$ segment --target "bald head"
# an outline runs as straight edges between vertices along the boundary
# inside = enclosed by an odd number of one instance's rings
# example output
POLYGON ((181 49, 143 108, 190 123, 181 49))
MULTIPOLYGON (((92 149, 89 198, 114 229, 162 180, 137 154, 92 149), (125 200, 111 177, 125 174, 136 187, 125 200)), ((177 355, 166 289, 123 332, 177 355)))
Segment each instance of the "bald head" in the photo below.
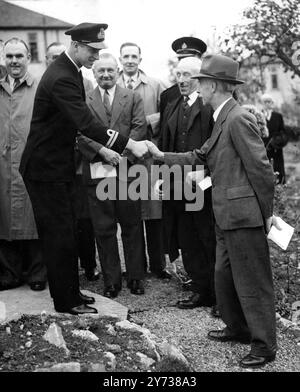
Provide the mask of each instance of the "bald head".
POLYGON ((183 96, 187 96, 196 91, 198 87, 198 83, 199 83, 197 79, 191 79, 192 76, 199 74, 202 62, 199 58, 193 57, 187 57, 180 60, 176 68, 175 72, 176 78, 180 91, 183 96))

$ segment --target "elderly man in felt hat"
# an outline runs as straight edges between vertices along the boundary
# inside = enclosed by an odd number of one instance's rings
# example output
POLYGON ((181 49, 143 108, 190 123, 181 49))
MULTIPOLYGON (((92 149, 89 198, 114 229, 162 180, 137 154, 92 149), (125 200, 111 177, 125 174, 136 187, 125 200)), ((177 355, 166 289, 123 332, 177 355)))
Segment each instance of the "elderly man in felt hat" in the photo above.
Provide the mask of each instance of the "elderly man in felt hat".
POLYGON ((95 119, 85 101, 85 94, 80 67, 84 66, 90 69, 99 56, 99 50, 105 47, 103 42, 106 24, 82 23, 68 30, 66 34, 71 36, 72 41, 67 51, 61 54, 47 69, 43 75, 36 92, 30 131, 20 165, 20 171, 22 175, 32 203, 39 237, 42 242, 44 259, 46 263, 49 287, 56 311, 74 314, 97 313, 96 309, 87 305, 95 302, 94 298, 83 295, 79 289, 77 236, 76 231, 75 198, 75 173, 74 148, 76 136, 78 131, 106 147, 115 151, 114 164, 120 161, 120 154, 126 148, 139 158, 148 152, 146 143, 142 141, 136 142, 103 125, 95 119))
POLYGON ((221 55, 211 55, 204 58, 199 75, 194 76, 200 80, 200 92, 204 103, 209 103, 213 106, 215 124, 211 136, 200 149, 181 154, 160 152, 153 144, 147 143, 153 157, 169 165, 176 164, 207 164, 211 174, 213 206, 216 223, 217 248, 216 253, 215 283, 218 307, 223 321, 226 325, 225 329, 208 332, 208 338, 221 342, 234 341, 251 344, 251 351, 239 362, 242 367, 260 367, 275 359, 277 347, 273 282, 266 234, 273 224, 279 227, 273 214, 274 175, 258 130, 255 118, 252 114, 242 108, 231 96, 236 85, 244 82, 237 79, 239 66, 236 61, 221 55))

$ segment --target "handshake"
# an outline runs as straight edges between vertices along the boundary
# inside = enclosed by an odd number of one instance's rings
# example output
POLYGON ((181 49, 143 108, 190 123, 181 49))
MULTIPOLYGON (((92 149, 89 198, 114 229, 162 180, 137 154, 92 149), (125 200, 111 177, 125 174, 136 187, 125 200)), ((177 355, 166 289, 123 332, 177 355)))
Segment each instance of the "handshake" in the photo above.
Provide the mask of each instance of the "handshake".
MULTIPOLYGON (((164 153, 159 150, 153 142, 147 140, 139 141, 135 141, 130 138, 125 148, 132 153, 136 157, 139 159, 143 159, 148 157, 152 157, 158 160, 163 160, 164 153)), ((122 156, 116 152, 105 147, 102 147, 99 152, 99 153, 106 162, 114 166, 118 165, 121 162, 122 156)))
POLYGON ((155 159, 159 160, 163 160, 164 154, 164 153, 159 150, 155 144, 150 141, 146 140, 142 141, 134 141, 130 139, 126 147, 129 150, 138 158, 141 159, 151 156, 155 159))

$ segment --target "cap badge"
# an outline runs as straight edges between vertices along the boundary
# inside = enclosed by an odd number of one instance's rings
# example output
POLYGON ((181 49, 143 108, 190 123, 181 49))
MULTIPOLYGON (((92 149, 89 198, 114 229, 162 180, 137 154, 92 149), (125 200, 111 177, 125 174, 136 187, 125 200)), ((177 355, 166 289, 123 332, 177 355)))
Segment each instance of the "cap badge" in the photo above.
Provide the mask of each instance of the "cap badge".
POLYGON ((183 43, 181 48, 184 49, 188 48, 187 47, 187 44, 185 43, 183 43))
POLYGON ((97 36, 98 39, 104 39, 105 37, 105 30, 102 28, 100 28, 100 30, 97 36))

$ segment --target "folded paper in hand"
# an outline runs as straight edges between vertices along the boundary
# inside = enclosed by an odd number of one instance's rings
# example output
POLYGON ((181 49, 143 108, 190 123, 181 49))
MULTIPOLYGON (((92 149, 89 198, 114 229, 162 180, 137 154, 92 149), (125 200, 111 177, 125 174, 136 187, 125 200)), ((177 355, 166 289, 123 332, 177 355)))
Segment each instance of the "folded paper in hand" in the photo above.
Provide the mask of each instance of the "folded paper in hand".
POLYGON ((271 240, 284 250, 286 250, 288 246, 292 236, 294 232, 294 228, 288 224, 279 217, 276 217, 279 226, 280 226, 281 230, 278 230, 274 225, 272 226, 268 235, 267 238, 271 240))
POLYGON ((203 191, 207 189, 212 186, 211 178, 210 176, 206 176, 202 181, 198 182, 198 185, 202 190, 203 191))
POLYGON ((102 162, 98 162, 94 163, 91 163, 90 165, 91 179, 97 179, 109 177, 115 177, 117 176, 117 172, 115 167, 111 165, 107 164, 103 164, 102 162))

